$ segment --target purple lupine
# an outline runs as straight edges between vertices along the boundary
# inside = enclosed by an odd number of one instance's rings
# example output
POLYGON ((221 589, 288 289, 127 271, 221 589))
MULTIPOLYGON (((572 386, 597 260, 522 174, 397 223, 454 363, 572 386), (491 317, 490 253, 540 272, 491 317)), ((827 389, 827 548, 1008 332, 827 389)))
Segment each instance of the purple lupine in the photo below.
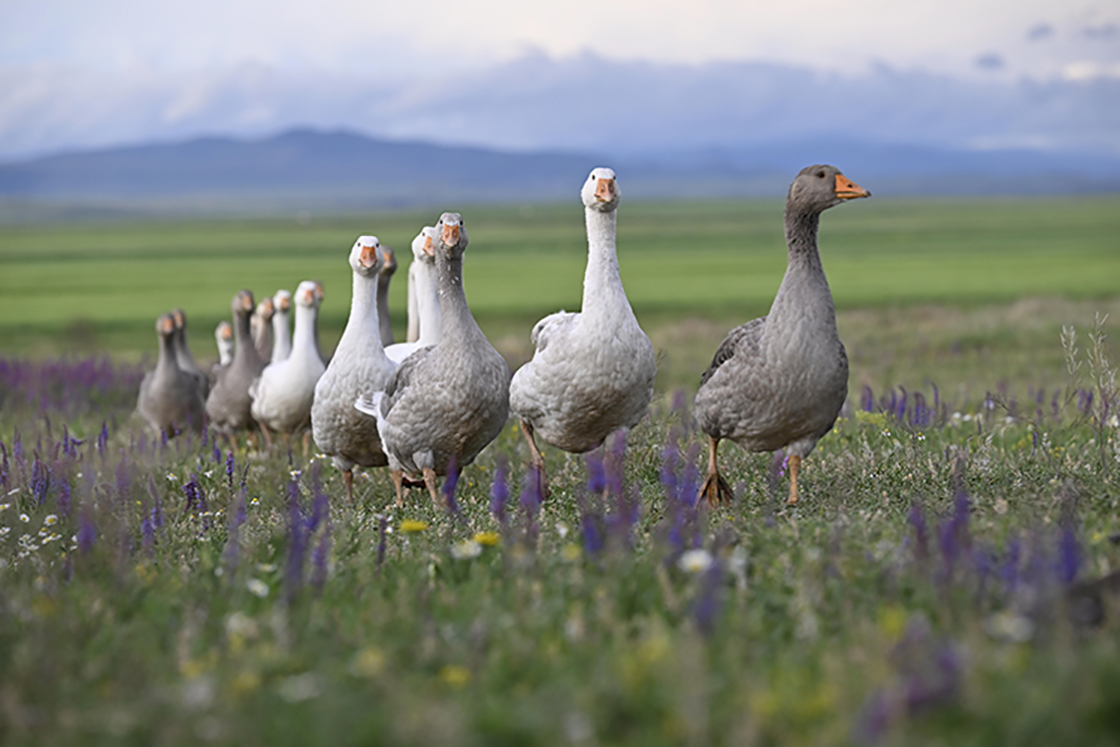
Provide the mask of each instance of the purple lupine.
POLYGON ((1092 407, 1094 398, 1094 394, 1093 390, 1078 389, 1078 404, 1077 406, 1082 415, 1087 416, 1092 415, 1092 407))
POLYGON ((226 460, 225 469, 230 491, 232 492, 234 483, 235 463, 233 450, 231 449, 226 460))
POLYGON ((619 498, 623 496, 624 487, 624 461, 627 444, 626 439, 627 435, 625 430, 618 430, 615 435, 604 464, 607 490, 611 494, 619 498))
POLYGON ((602 522, 601 518, 597 513, 585 512, 581 520, 581 528, 582 542, 585 553, 590 557, 594 557, 601 553, 605 547, 605 536, 601 526, 602 522))
POLYGON ((37 454, 32 465, 30 486, 33 498, 36 506, 41 506, 45 500, 50 483, 50 471, 40 459, 37 454))
POLYGON ((0 440, 0 484, 5 492, 9 489, 9 483, 10 467, 7 449, 2 440, 0 440))
POLYGON ((118 501, 125 502, 129 497, 131 486, 131 477, 129 473, 128 456, 122 453, 122 457, 114 471, 115 483, 115 490, 118 501))
POLYGON ((97 440, 97 448, 99 455, 104 456, 109 440, 109 431, 107 422, 103 421, 103 424, 97 440))
POLYGON ((879 688, 871 692, 864 701, 856 716, 852 731, 852 739, 855 743, 865 745, 872 745, 878 742, 885 734, 890 725, 891 715, 890 703, 883 689, 879 688))
POLYGON ((212 442, 211 458, 215 464, 221 463, 223 458, 221 449, 219 448, 216 437, 212 442))
POLYGON ((523 490, 520 497, 520 502, 525 518, 525 530, 527 539, 534 543, 539 533, 537 519, 542 501, 541 492, 541 477, 540 470, 532 465, 526 476, 523 490))
POLYGON ((1061 583, 1068 586, 1076 580, 1081 562, 1081 553, 1076 534, 1070 523, 1066 523, 1059 536, 1057 566, 1057 574, 1061 583))
POLYGON ((445 501, 445 505, 450 515, 454 518, 460 518, 460 513, 459 506, 455 496, 459 475, 454 455, 449 462, 445 479, 441 491, 445 501))
POLYGON ((316 592, 316 596, 321 596, 328 574, 328 562, 331 538, 329 525, 323 532, 312 554, 312 564, 311 583, 316 592))
POLYGON ((56 503, 58 513, 64 518, 69 516, 72 507, 71 498, 71 488, 69 480, 64 475, 59 482, 58 496, 56 503))
POLYGON ((289 483, 288 492, 288 552, 285 569, 285 595, 288 603, 293 602, 303 584, 305 558, 309 539, 307 527, 300 504, 300 492, 297 478, 293 478, 289 483))
POLYGON ((155 529, 152 522, 150 514, 146 513, 141 523, 142 543, 142 548, 148 553, 150 557, 154 557, 155 529))
POLYGON ((874 410, 874 396, 870 385, 864 384, 861 390, 861 410, 869 413, 874 410))
POLYGON ((504 528, 507 521, 507 507, 509 496, 507 469, 507 464, 504 456, 498 456, 497 463, 491 488, 491 512, 504 528))
POLYGON ((92 550, 97 540, 97 530, 94 522, 92 509, 86 504, 83 508, 80 514, 79 525, 76 535, 76 539, 80 553, 87 554, 92 550))
POLYGON ((709 636, 714 632, 716 620, 721 606, 724 585, 724 571, 722 563, 717 559, 703 575, 698 595, 693 606, 693 615, 698 629, 705 637, 709 636))
POLYGON ((585 460, 589 474, 587 484, 587 490, 589 494, 596 495, 603 493, 607 484, 602 455, 598 451, 588 452, 585 460))

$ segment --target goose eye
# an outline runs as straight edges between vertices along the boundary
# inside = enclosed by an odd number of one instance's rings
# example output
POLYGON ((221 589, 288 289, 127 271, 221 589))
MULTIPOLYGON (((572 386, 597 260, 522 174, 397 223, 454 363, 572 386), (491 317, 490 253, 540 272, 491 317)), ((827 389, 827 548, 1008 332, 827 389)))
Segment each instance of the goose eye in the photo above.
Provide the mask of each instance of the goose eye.
POLYGON ((817 173, 817 177, 822 179, 826 176, 824 172, 822 171, 821 171, 817 173))

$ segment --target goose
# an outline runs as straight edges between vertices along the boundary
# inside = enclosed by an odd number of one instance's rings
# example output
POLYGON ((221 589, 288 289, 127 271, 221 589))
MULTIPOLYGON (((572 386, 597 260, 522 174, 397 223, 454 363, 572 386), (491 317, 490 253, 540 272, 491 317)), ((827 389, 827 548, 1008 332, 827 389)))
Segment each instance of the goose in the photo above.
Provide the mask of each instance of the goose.
POLYGON ((270 362, 277 362, 285 360, 290 354, 292 346, 289 318, 292 301, 292 296, 289 291, 281 289, 274 294, 272 301, 274 311, 271 322, 273 339, 270 358, 270 362))
POLYGON ((233 311, 235 348, 233 358, 229 365, 220 369, 217 380, 206 401, 206 411, 212 423, 224 432, 252 426, 251 403, 248 391, 251 384, 260 375, 264 365, 252 341, 250 327, 250 317, 254 310, 254 300, 251 291, 241 290, 235 296, 231 305, 233 311))
POLYGON ((851 181, 832 165, 814 165, 801 170, 789 189, 785 211, 785 232, 788 249, 788 267, 768 315, 751 321, 731 331, 718 348, 694 400, 698 423, 709 438, 709 467, 698 497, 706 497, 711 506, 732 498, 731 489, 718 471, 717 452, 720 440, 729 438, 750 451, 773 451, 784 448, 789 456, 790 489, 787 504, 798 502, 797 480, 801 463, 833 425, 847 396, 848 361, 837 331, 834 304, 818 251, 817 238, 820 213, 847 200, 869 197, 871 193, 851 181))
POLYGON ((394 340, 388 300, 390 282, 398 267, 394 250, 387 246, 382 246, 381 249, 384 256, 384 261, 378 277, 377 302, 380 334, 382 345, 386 347, 393 344, 394 340))
POLYGON ((176 327, 173 315, 169 313, 160 316, 155 324, 160 346, 156 368, 145 375, 141 382, 137 403, 137 410, 155 430, 164 432, 171 436, 187 428, 197 432, 201 431, 204 422, 205 406, 195 378, 190 373, 180 369, 177 363, 175 343, 176 327))
POLYGON ((619 428, 632 428, 644 415, 652 397, 656 368, 654 347, 638 323, 628 301, 620 277, 616 251, 617 208, 621 198, 614 170, 598 167, 591 172, 582 189, 589 246, 581 309, 577 314, 561 311, 539 320, 530 334, 536 349, 532 359, 516 372, 510 386, 511 409, 519 419, 545 496, 548 492, 543 459, 535 437, 567 452, 580 453, 599 447, 608 435, 619 428))
POLYGON ((295 327, 290 355, 284 360, 271 363, 264 368, 260 376, 249 388, 252 416, 263 428, 290 434, 308 426, 316 384, 326 369, 316 349, 314 329, 317 325, 317 313, 321 298, 313 281, 300 282, 295 295, 295 327))
POLYGON ((271 321, 275 312, 275 307, 272 299, 266 297, 257 306, 252 314, 251 323, 252 340, 261 361, 266 364, 270 362, 272 347, 272 338, 271 321))
POLYGON ((312 431, 317 449, 331 457, 333 465, 342 472, 348 499, 353 503, 353 468, 385 466, 388 460, 382 449, 375 418, 355 410, 353 403, 368 386, 375 390, 384 388, 396 366, 386 357, 381 342, 378 310, 376 301, 377 281, 384 259, 376 236, 365 235, 358 238, 350 251, 349 262, 353 272, 353 291, 349 318, 330 363, 316 385, 311 413, 312 431))
POLYGON ((215 327, 215 340, 219 355, 217 367, 223 367, 229 364, 232 360, 234 347, 233 336, 233 329, 229 322, 223 320, 215 327))
POLYGON ((444 213, 436 227, 435 256, 443 337, 437 345, 418 349, 398 367, 383 389, 354 403, 358 410, 374 415, 396 490, 397 506, 403 503, 404 472, 413 477, 422 475, 434 504, 438 504, 437 475, 452 474, 456 477, 501 431, 509 413, 509 368, 477 325, 469 309, 462 284, 462 260, 469 241, 460 213, 444 213))
POLYGON ((407 303, 407 314, 408 320, 407 324, 406 339, 407 342, 414 342, 419 338, 420 323, 419 308, 414 285, 416 272, 419 269, 415 263, 410 263, 408 274, 407 303))
POLYGON ((210 382, 208 377, 198 366, 189 348, 186 329, 187 323, 185 312, 182 308, 175 308, 171 313, 175 326, 175 332, 173 339, 176 361, 180 369, 186 372, 196 381, 203 402, 208 395, 210 382))
POLYGON ((434 227, 425 227, 412 241, 413 261, 410 265, 410 292, 414 290, 416 295, 420 325, 418 340, 390 345, 385 348, 386 355, 398 365, 418 349, 437 344, 441 337, 439 286, 436 275, 434 243, 435 231, 434 227))
MULTIPOLYGON (((322 353, 322 348, 320 343, 319 328, 317 324, 314 328, 314 343, 315 349, 320 359, 325 366, 329 364, 330 358, 322 353)), ((322 284, 319 280, 308 281, 313 283, 316 295, 320 304, 324 299, 324 290, 322 284)))

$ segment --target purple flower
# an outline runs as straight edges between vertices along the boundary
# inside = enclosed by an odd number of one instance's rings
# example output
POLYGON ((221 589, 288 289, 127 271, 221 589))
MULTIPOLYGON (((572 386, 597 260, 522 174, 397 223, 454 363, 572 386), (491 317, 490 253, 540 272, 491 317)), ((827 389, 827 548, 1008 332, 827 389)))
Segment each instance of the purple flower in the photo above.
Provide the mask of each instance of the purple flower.
POLYGON ((586 554, 591 557, 595 557, 602 552, 605 546, 605 536, 601 525, 602 523, 601 517, 596 514, 588 512, 583 515, 581 522, 581 529, 583 545, 586 554))
POLYGON ((36 456, 32 466, 30 487, 33 495, 36 506, 41 506, 46 497, 50 482, 50 471, 37 455, 36 456))
POLYGON ((865 384, 862 388, 861 393, 861 409, 865 412, 872 412, 874 408, 874 397, 873 392, 870 386, 865 384))
POLYGON ((587 453, 586 462, 589 474, 587 485, 587 492, 593 495, 600 494, 606 489, 607 482, 602 455, 597 451, 587 453))
POLYGON ((459 507, 455 497, 455 493, 459 477, 459 473, 454 456, 450 460, 448 465, 447 472, 441 491, 443 494, 448 512, 454 517, 459 517, 459 507))
POLYGON ((300 504, 300 493, 297 479, 293 478, 289 483, 288 494, 288 553, 285 568, 285 596, 289 604, 293 602, 303 584, 305 562, 307 547, 310 537, 300 504))
POLYGON ((79 525, 76 537, 79 551, 84 554, 88 554, 92 549, 97 539, 97 530, 93 520, 92 511, 88 505, 84 505, 80 515, 79 525))
POLYGON ((234 454, 232 448, 228 454, 225 467, 230 491, 233 491, 233 486, 235 467, 234 454))
POLYGON ((68 479, 63 478, 59 483, 57 503, 57 507, 59 514, 63 517, 69 516, 72 507, 71 500, 71 487, 68 479))
POLYGON ((386 532, 388 521, 387 515, 382 514, 378 516, 378 542, 376 568, 379 572, 385 559, 386 547, 386 532))
POLYGON ((329 527, 323 532, 312 554, 312 569, 311 582, 317 596, 321 596, 328 574, 328 560, 330 548, 331 535, 329 527))
POLYGON ((891 711, 889 701, 883 689, 879 688, 871 692, 865 700, 856 717, 852 732, 852 737, 854 742, 867 745, 874 744, 884 736, 890 724, 891 711))
POLYGON ((107 422, 103 421, 103 425, 98 437, 97 446, 98 453, 103 456, 109 440, 109 432, 107 422))
POLYGON ((914 503, 908 516, 908 520, 915 532, 915 555, 920 560, 927 558, 929 554, 928 529, 924 515, 919 504, 914 503))
POLYGON ((498 520, 500 524, 505 525, 507 520, 507 506, 509 494, 506 459, 500 455, 497 460, 497 464, 491 489, 491 511, 498 520))
POLYGON ((696 600, 693 606, 693 615, 698 629, 705 636, 709 636, 714 632, 716 620, 722 604, 722 594, 724 587, 724 572, 722 563, 717 560, 704 574, 696 600))
POLYGON ((1072 527, 1067 524, 1062 530, 1059 537, 1057 571, 1059 580, 1066 585, 1072 584, 1077 576, 1081 560, 1081 554, 1076 535, 1072 527))

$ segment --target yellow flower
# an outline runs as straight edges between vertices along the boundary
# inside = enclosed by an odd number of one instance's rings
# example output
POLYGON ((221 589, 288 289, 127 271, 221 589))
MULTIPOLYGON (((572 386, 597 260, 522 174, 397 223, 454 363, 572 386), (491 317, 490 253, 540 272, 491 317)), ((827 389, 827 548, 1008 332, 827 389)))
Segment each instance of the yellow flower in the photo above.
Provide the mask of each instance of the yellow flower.
POLYGON ((428 522, 416 520, 403 520, 400 524, 400 531, 407 533, 421 532, 429 528, 428 522))
POLYGON ((500 536, 497 532, 487 531, 479 532, 474 535, 473 540, 477 543, 484 546, 495 546, 499 544, 500 540, 500 536))
POLYGON ((444 683, 454 687, 461 687, 467 684, 470 679, 470 671, 465 667, 454 665, 447 665, 440 670, 439 677, 444 683))

